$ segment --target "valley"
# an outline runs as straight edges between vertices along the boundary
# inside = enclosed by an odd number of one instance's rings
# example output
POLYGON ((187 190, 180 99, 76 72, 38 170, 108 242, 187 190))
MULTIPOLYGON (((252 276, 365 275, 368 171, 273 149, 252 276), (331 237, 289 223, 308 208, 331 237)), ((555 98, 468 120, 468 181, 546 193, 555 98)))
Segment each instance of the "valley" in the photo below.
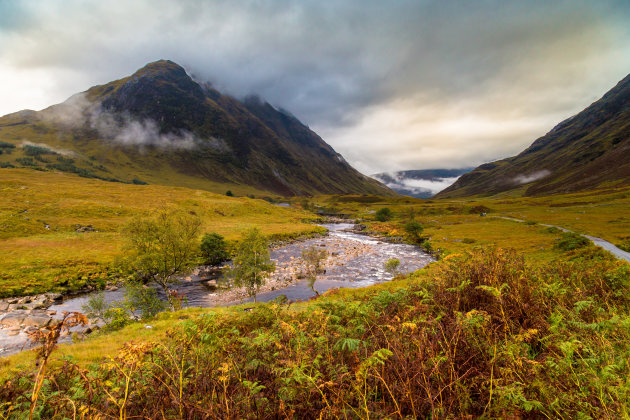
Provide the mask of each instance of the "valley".
POLYGON ((0 2, 0 98, 0 170, 0 419, 25 419, 629 419, 630 413, 630 97, 628 9, 613 1, 520 3, 366 2, 165 2, 128 4, 0 2))

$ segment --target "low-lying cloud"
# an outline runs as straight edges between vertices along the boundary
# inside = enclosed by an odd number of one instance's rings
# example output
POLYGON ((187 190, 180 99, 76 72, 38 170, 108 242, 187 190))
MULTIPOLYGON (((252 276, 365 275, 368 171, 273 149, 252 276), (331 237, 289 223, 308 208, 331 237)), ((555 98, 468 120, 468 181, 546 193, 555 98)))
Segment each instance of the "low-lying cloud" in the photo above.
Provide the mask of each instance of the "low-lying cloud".
POLYGON ((66 157, 74 158, 80 156, 76 152, 69 150, 53 147, 47 144, 43 143, 32 142, 27 140, 22 140, 21 144, 20 142, 21 147, 27 146, 31 146, 45 149, 50 151, 56 154, 66 157))
POLYGON ((521 185, 537 181, 546 177, 550 175, 552 171, 546 170, 540 170, 528 174, 524 174, 516 176, 513 180, 515 184, 521 185))
POLYGON ((400 192, 404 194, 419 197, 428 197, 436 194, 454 183, 459 177, 436 178, 430 179, 417 179, 405 177, 403 173, 397 172, 383 174, 373 175, 374 178, 384 183, 390 188, 400 192))
POLYGON ((63 103, 45 110, 42 114, 44 119, 52 123, 70 128, 87 127, 95 130, 105 139, 117 144, 125 146, 146 147, 153 147, 174 150, 190 150, 202 144, 222 151, 227 150, 227 145, 223 140, 215 138, 200 139, 188 130, 179 130, 175 132, 162 133, 157 122, 150 119, 137 119, 126 113, 114 113, 104 109, 99 102, 95 103, 89 101, 84 94, 76 94, 63 103))

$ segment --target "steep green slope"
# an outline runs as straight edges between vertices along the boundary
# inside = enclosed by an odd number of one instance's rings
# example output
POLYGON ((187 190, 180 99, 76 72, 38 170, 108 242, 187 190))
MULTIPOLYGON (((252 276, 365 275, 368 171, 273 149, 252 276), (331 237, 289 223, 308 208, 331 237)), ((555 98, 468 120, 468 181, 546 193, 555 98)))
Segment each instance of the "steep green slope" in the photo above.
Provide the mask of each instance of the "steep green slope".
POLYGON ((480 194, 489 195, 520 189, 517 193, 527 195, 540 195, 580 191, 606 186, 628 185, 630 180, 630 101, 630 74, 600 99, 578 114, 560 123, 544 136, 535 141, 531 146, 517 156, 482 165, 470 173, 464 175, 450 187, 439 193, 436 197, 445 198, 461 197, 480 194))
POLYGON ((141 182, 202 188, 222 192, 227 188, 262 191, 285 195, 297 195, 327 193, 366 193, 392 195, 392 191, 378 182, 359 173, 316 134, 295 118, 259 100, 249 100, 243 103, 191 79, 182 67, 170 61, 161 60, 147 65, 129 77, 95 87, 40 112, 23 111, 0 118, 0 139, 8 144, 0 158, 0 166, 29 167, 35 169, 74 172, 82 176, 127 182, 141 182), (32 144, 49 149, 33 157, 24 145, 32 144))

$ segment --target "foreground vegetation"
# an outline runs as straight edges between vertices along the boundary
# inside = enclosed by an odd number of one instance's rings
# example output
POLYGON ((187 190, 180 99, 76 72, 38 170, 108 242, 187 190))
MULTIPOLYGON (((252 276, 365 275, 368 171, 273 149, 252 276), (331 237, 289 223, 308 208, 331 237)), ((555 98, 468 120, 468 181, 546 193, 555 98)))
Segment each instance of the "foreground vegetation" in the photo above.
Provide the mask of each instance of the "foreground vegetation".
MULTIPOLYGON (((363 220, 367 230, 431 247, 442 259, 407 277, 370 288, 332 291, 310 301, 290 305, 274 303, 211 309, 190 309, 159 314, 116 331, 99 333, 78 344, 61 346, 34 364, 38 354, 32 350, 3 360, 0 375, 6 379, 0 388, 0 412, 4 418, 26 418, 32 408, 34 418, 428 418, 480 416, 488 418, 629 418, 630 394, 630 266, 580 238, 540 224, 548 222, 616 241, 628 237, 630 222, 623 216, 630 205, 628 190, 611 190, 589 195, 575 195, 530 199, 477 199, 465 202, 423 201, 404 198, 356 197, 320 197, 297 205, 348 214, 363 220), (492 216, 509 216, 530 221, 521 223, 492 216)), ((268 236, 290 228, 304 233, 306 214, 245 199, 234 199, 182 189, 171 189, 170 206, 193 212, 202 219, 202 232, 218 232, 231 241, 247 227, 257 226, 268 236), (232 207, 232 217, 208 217, 219 204, 232 207), (270 211, 258 219, 248 208, 270 211)), ((128 206, 149 214, 151 205, 140 203, 164 187, 124 186, 120 188, 144 188, 142 200, 115 196, 128 206)), ((319 255, 303 255, 313 273, 317 273, 319 255)), ((112 227, 130 221, 131 215, 112 216, 112 227)), ((120 240, 119 230, 110 230, 112 249, 120 240)), ((393 259, 387 269, 397 270, 393 259)), ((102 216, 99 223, 105 225, 109 218, 102 216)), ((215 236, 206 243, 221 242, 215 236)), ((204 258, 215 257, 207 250, 204 258)))
MULTIPOLYGON (((529 266, 516 252, 499 249, 483 250, 452 256, 409 279, 362 291, 338 292, 296 307, 271 303, 256 306, 253 311, 210 311, 169 331, 166 339, 129 342, 102 364, 81 364, 69 357, 54 366, 41 389, 36 411, 39 418, 83 416, 87 418, 109 417, 176 418, 296 418, 462 417, 468 415, 494 417, 541 416, 559 418, 627 418, 630 399, 630 268, 589 246, 552 264, 529 266)), ((6 414, 19 418, 30 409, 33 373, 25 371, 4 384, 0 392, 6 414)))

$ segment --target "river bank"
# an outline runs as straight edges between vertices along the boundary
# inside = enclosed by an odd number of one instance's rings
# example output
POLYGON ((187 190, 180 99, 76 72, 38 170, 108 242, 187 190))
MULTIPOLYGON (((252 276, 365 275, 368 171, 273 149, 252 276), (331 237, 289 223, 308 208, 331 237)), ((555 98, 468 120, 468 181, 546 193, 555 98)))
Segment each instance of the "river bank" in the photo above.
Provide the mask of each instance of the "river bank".
MULTIPOLYGON (((399 273, 411 272, 423 267, 434 259, 416 246, 406 244, 386 242, 383 238, 375 238, 352 230, 355 225, 351 223, 323 224, 330 231, 327 235, 302 239, 278 245, 270 251, 272 260, 276 263, 276 269, 258 292, 257 300, 263 302, 272 300, 283 294, 289 301, 306 300, 329 289, 344 287, 364 287, 393 279, 393 274, 384 271, 384 263, 391 258, 400 259, 399 273), (324 273, 318 275, 312 287, 305 279, 306 266, 301 259, 301 250, 313 246, 326 250, 327 258, 323 264, 324 273)), ((88 303, 91 293, 66 297, 58 295, 19 298, 10 305, 30 305, 20 309, 14 306, 0 318, 0 356, 19 352, 26 341, 36 319, 38 328, 48 325, 62 316, 63 311, 83 311, 83 306, 88 303)), ((221 289, 221 274, 215 267, 199 267, 189 275, 182 277, 174 289, 187 297, 186 306, 195 307, 227 306, 253 301, 244 288, 221 289)), ((124 299, 124 290, 111 287, 103 292, 107 304, 124 299)), ((81 335, 99 327, 94 324, 76 332, 81 335)))

